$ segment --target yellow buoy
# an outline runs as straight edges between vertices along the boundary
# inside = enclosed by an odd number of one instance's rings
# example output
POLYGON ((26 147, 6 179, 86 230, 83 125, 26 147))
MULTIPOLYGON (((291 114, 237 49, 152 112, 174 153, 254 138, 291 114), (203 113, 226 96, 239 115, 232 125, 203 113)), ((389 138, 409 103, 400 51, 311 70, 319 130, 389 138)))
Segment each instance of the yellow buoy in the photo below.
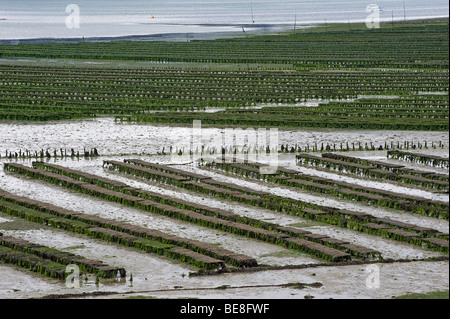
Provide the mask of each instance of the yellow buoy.
POLYGON ((149 17, 152 19, 154 19, 154 16, 149 17))

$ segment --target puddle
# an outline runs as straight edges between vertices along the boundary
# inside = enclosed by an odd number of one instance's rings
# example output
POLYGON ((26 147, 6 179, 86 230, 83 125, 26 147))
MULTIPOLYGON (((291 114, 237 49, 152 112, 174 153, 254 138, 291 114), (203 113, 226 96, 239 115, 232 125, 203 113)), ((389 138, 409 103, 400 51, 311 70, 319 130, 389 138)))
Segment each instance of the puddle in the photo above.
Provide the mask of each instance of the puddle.
MULTIPOLYGON (((159 230, 165 233, 182 237, 199 240, 211 244, 219 244, 223 248, 254 257, 261 264, 279 265, 313 263, 319 262, 308 256, 271 258, 262 256, 276 254, 286 249, 279 246, 217 230, 210 229, 167 217, 131 208, 73 192, 69 190, 44 183, 33 181, 26 178, 18 178, 9 174, 0 173, 0 188, 12 193, 49 203, 72 210, 105 218, 129 223, 135 225, 159 230)), ((101 164, 99 169, 84 169, 84 171, 124 182, 132 186, 160 193, 182 199, 192 200, 194 202, 208 205, 213 207, 229 208, 233 205, 217 205, 215 201, 211 202, 200 196, 190 196, 183 193, 172 191, 121 177, 115 174, 109 174, 102 172, 101 164)), ((77 169, 81 168, 74 166, 69 166, 77 169)))

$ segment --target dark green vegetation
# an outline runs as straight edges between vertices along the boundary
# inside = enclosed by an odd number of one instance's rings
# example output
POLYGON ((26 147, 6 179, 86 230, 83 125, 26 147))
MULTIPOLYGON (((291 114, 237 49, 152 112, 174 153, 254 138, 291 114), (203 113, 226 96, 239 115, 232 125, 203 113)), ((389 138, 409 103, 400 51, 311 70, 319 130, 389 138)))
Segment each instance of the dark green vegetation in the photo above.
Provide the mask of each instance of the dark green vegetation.
POLYGON ((29 221, 89 236, 98 239, 119 244, 123 246, 133 247, 144 252, 152 253, 191 264, 199 268, 208 269, 214 269, 225 266, 224 261, 236 266, 256 266, 256 261, 249 257, 235 253, 219 247, 201 242, 167 234, 159 231, 141 227, 67 210, 50 204, 36 201, 0 190, 0 212, 13 216, 22 218, 29 221))
POLYGON ((64 279, 69 275, 65 273, 66 265, 58 263, 36 256, 25 253, 21 251, 17 251, 8 247, 0 246, 0 261, 3 263, 20 266, 20 267, 28 269, 31 271, 45 275, 45 276, 57 279, 64 279))
MULTIPOLYGON (((210 207, 158 193, 132 187, 121 182, 61 166, 42 162, 33 162, 33 168, 7 162, 4 166, 5 171, 27 176, 106 200, 145 211, 149 213, 162 215, 197 225, 243 236, 282 246, 296 252, 306 253, 332 263, 344 264, 348 262, 382 259, 381 253, 372 249, 296 227, 284 226, 262 220, 241 216, 229 211, 210 207)), ((156 164, 139 160, 128 159, 123 162, 113 161, 103 161, 107 168, 138 177, 155 181, 202 194, 219 197, 230 201, 272 210, 282 214, 289 214, 302 217, 313 222, 318 222, 372 235, 390 239, 448 255, 448 235, 435 230, 386 218, 379 218, 363 213, 322 206, 258 191, 236 184, 221 182, 202 174, 186 171, 172 166, 156 164)), ((155 230, 63 209, 59 207, 0 191, 0 212, 31 222, 43 224, 66 231, 72 232, 163 256, 191 264, 201 269, 218 269, 231 270, 244 267, 259 268, 256 260, 251 257, 243 255, 224 249, 217 245, 166 234, 155 230)), ((280 167, 277 173, 280 180, 289 180, 286 174, 292 174, 293 171, 280 167)), ((249 174, 254 176, 256 166, 239 165, 240 170, 247 166, 249 174)), ((212 168, 217 167, 204 163, 206 167, 212 168)))
POLYGON ((448 18, 427 21, 398 23, 395 28, 368 29, 364 26, 351 30, 311 29, 297 33, 289 33, 272 36, 258 36, 246 38, 209 41, 192 41, 188 43, 174 42, 140 42, 86 43, 66 44, 62 43, 38 44, 21 44, 17 46, 0 45, 1 58, 21 57, 50 58, 101 59, 166 62, 173 62, 254 63, 282 63, 293 64, 299 68, 313 69, 322 68, 356 68, 379 67, 402 68, 411 66, 419 69, 423 68, 436 69, 448 62, 447 52, 443 45, 448 43, 448 18))
POLYGON ((183 62, 193 67, 135 67, 128 68, 63 66, 0 65, 0 119, 36 121, 93 117, 101 115, 115 116, 118 121, 153 123, 191 124, 193 120, 201 120, 205 124, 223 125, 412 130, 448 131, 448 19, 413 23, 400 23, 373 31, 355 24, 350 30, 336 27, 324 32, 322 28, 296 33, 210 41, 194 41, 186 43, 152 42, 141 42, 21 44, 16 46, 0 45, 0 58, 19 58, 17 57, 123 61, 164 62, 183 62), (294 104, 312 99, 335 99, 341 101, 312 107, 267 107, 260 109, 238 109, 268 103, 294 104), (217 113, 193 112, 208 107, 220 107, 228 109, 217 113), (229 65, 229 69, 214 72, 212 65, 229 65), (367 95, 390 96, 389 100, 379 97, 357 99, 367 95), (243 64, 250 67, 246 70, 237 66, 243 64), (258 70, 252 69, 249 64, 258 65, 258 70), (273 65, 283 65, 278 70, 273 65))
POLYGON ((401 160, 423 164, 435 167, 449 168, 449 157, 446 158, 438 156, 422 154, 417 153, 407 152, 397 150, 393 150, 388 152, 388 158, 401 160))
POLYGON ((382 207, 388 207, 397 210, 404 211, 449 220, 449 204, 446 202, 426 199, 421 197, 398 193, 367 187, 306 174, 297 171, 284 168, 278 168, 276 174, 270 175, 260 173, 260 168, 266 165, 255 163, 242 164, 219 162, 204 163, 208 167, 218 169, 241 176, 288 186, 316 193, 329 195, 338 198, 361 202, 370 205, 382 207))
MULTIPOLYGON (((169 184, 192 191, 219 197, 234 201, 298 216, 308 219, 388 238, 426 247, 443 252, 448 252, 448 234, 444 234, 434 230, 385 218, 376 218, 368 214, 311 204, 254 190, 233 184, 221 182, 200 174, 194 174, 167 166, 136 160, 125 160, 125 163, 110 161, 104 162, 108 167, 122 172, 169 184)), ((334 248, 344 247, 355 255, 368 256, 372 255, 376 256, 376 252, 370 249, 353 245, 348 246, 334 239, 322 236, 315 238, 319 243, 331 245, 335 244, 334 248)), ((306 230, 290 227, 281 227, 273 224, 269 225, 259 224, 263 227, 268 227, 291 235, 296 234, 305 239, 311 240, 315 237, 306 230)), ((252 223, 249 219, 246 223, 252 223)), ((286 169, 281 169, 286 173, 286 169)))
POLYGON ((440 299, 449 299, 449 292, 448 290, 446 291, 439 291, 427 293, 412 293, 396 297, 393 297, 393 299, 416 299, 414 300, 421 299, 435 299, 433 300, 440 299))
MULTIPOLYGON (((65 279, 70 273, 66 271, 66 266, 76 264, 82 273, 92 273, 101 278, 115 278, 119 273, 121 277, 125 277, 126 271, 122 268, 117 268, 109 266, 100 261, 85 259, 87 258, 40 245, 16 238, 8 236, 4 236, 0 234, 0 261, 20 266, 35 272, 41 273, 52 278, 65 279)), ((1 207, 0 210, 3 211, 8 208, 12 209, 13 204, 9 203, 0 202, 1 207)))
POLYGON ((320 167, 324 169, 329 169, 366 178, 368 177, 377 180, 381 180, 392 181, 427 189, 437 190, 445 192, 449 192, 449 182, 448 175, 440 174, 412 169, 409 169, 402 165, 398 165, 361 159, 337 154, 327 153, 323 153, 321 157, 308 154, 300 154, 296 156, 297 160, 297 164, 306 166, 310 165, 316 167, 320 167))
MULTIPOLYGON (((242 217, 229 212, 187 202, 166 196, 130 187, 128 185, 59 166, 35 162, 34 166, 39 169, 31 169, 21 165, 13 164, 6 164, 5 169, 9 171, 30 176, 68 187, 72 189, 108 200, 119 202, 124 205, 142 209, 153 213, 167 216, 203 226, 253 238, 311 254, 328 261, 338 262, 349 260, 351 255, 364 258, 374 257, 379 258, 381 254, 376 251, 334 239, 322 235, 318 236, 302 230, 290 228, 242 217)), ((245 256, 233 255, 226 260, 239 266, 257 266, 256 261, 245 256)), ((221 250, 221 248, 211 245, 217 250, 221 250)))
MULTIPOLYGON (((196 120, 201 120, 203 125, 253 126, 296 128, 340 128, 363 129, 414 130, 447 131, 449 126, 448 95, 428 96, 418 95, 410 91, 411 96, 392 99, 361 99, 353 102, 334 102, 321 104, 317 107, 264 107, 260 109, 230 109, 213 113, 170 112, 122 117, 116 118, 125 122, 134 121, 146 123, 158 123, 189 124, 196 120)), ((381 83, 399 82, 404 80, 404 76, 380 76, 372 77, 361 74, 323 74, 319 77, 328 77, 327 84, 339 82, 343 78, 349 78, 349 83, 344 84, 354 88, 356 93, 361 91, 354 82, 359 82, 358 77, 363 76, 367 78, 364 85, 382 85, 381 83), (381 84, 375 84, 378 80, 381 84)), ((335 98, 321 95, 320 98, 335 98)), ((303 79, 303 81, 308 82, 315 80, 303 79)), ((376 94, 376 92, 364 92, 368 94, 376 94)), ((413 77, 420 78, 423 76, 413 75, 413 77)), ((282 101, 288 103, 296 103, 292 101, 282 101)), ((391 92, 377 92, 381 94, 391 92)), ((433 82, 437 79, 429 79, 433 82)))

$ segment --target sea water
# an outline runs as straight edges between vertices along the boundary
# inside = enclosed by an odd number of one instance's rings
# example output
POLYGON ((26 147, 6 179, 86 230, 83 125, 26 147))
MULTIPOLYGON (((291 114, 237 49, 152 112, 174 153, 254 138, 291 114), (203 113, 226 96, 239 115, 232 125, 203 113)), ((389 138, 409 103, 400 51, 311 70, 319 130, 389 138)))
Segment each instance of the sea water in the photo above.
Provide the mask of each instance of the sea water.
POLYGON ((371 3, 382 7, 381 19, 392 20, 416 19, 438 17, 448 17, 449 4, 448 0, 300 0, 233 0, 229 1, 217 0, 135 0, 131 1, 105 0, 6 0, 0 0, 0 40, 23 39, 62 39, 103 38, 133 36, 160 36, 178 34, 202 34, 234 32, 242 32, 243 27, 250 32, 256 30, 271 30, 282 27, 286 28, 299 27, 321 23, 344 22, 363 22, 368 15, 366 9, 371 3))

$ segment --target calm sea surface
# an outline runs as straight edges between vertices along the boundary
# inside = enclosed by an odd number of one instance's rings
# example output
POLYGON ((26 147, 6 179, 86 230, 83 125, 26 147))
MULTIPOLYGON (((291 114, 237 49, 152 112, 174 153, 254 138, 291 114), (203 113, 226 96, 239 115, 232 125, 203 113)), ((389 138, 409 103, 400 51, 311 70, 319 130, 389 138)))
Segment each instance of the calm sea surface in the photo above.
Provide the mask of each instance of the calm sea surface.
POLYGON ((357 22, 364 21, 368 14, 365 10, 369 4, 378 4, 382 9, 381 18, 387 20, 394 19, 398 20, 437 17, 448 17, 449 0, 379 0, 297 0, 280 0, 276 1, 262 0, 243 0, 239 1, 205 0, 182 1, 178 0, 141 0, 137 1, 97 0, 71 0, 65 1, 51 0, 0 0, 0 40, 17 39, 114 37, 136 35, 199 34, 199 33, 241 31, 243 25, 250 31, 282 27, 305 26, 317 23, 330 22, 357 22), (79 8, 79 24, 75 18, 79 8), (77 6, 67 8, 71 3, 77 6))

